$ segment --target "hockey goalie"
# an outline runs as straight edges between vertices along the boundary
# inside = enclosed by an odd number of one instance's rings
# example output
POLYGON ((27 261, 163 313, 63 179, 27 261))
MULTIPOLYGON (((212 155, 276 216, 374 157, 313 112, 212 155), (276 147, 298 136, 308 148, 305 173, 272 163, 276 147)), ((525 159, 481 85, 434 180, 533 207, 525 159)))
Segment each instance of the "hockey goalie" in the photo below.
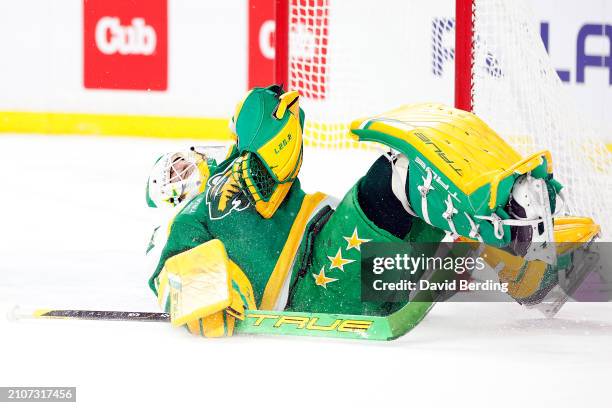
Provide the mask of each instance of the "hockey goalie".
POLYGON ((147 186, 148 204, 177 206, 178 211, 166 229, 168 236, 149 284, 163 309, 170 313, 173 325, 187 327, 192 333, 209 337, 232 335, 237 319, 244 319, 245 310, 276 310, 385 316, 397 310, 403 305, 391 302, 362 302, 359 264, 362 244, 369 242, 439 242, 450 239, 487 244, 488 262, 509 285, 509 294, 522 304, 536 304, 555 286, 559 257, 571 252, 572 248, 551 245, 556 242, 586 243, 594 239, 600 229, 591 219, 559 216, 563 203, 561 185, 554 179, 552 157, 545 151, 523 158, 476 115, 437 104, 411 104, 381 115, 357 120, 351 124, 351 133, 357 140, 376 142, 390 148, 356 182, 340 202, 322 193, 307 194, 301 189, 298 177, 303 158, 302 132, 306 115, 299 106, 299 93, 276 86, 252 89, 237 106, 230 124, 235 140, 225 159, 218 162, 195 150, 164 155, 156 164, 147 186))

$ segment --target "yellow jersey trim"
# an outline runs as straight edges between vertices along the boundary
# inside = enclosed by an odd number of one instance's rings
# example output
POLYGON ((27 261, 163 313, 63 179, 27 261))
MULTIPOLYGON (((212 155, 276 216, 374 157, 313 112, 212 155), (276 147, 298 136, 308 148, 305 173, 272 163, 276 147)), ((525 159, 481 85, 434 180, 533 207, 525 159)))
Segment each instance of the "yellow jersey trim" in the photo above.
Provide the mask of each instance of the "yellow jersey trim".
POLYGON ((323 200, 328 196, 319 192, 311 195, 306 195, 299 211, 289 233, 287 240, 273 271, 265 287, 259 309, 264 310, 269 310, 273 309, 277 301, 284 282, 287 277, 301 241, 304 231, 312 213, 323 200))

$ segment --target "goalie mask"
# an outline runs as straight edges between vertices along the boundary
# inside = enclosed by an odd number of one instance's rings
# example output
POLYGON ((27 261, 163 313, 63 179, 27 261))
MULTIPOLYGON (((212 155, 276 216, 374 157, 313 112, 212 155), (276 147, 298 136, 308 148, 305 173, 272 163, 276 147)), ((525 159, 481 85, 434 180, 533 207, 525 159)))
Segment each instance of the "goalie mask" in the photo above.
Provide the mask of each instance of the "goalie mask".
POLYGON ((303 150, 302 133, 305 113, 299 108, 298 99, 299 95, 297 91, 284 92, 280 86, 275 85, 267 88, 254 88, 238 106, 232 121, 232 126, 238 139, 237 146, 240 156, 233 164, 233 175, 260 215, 265 218, 271 218, 283 201, 296 178, 301 167, 303 150))
POLYGON ((147 203, 149 207, 157 208, 166 207, 175 207, 203 192, 208 178, 210 174, 205 155, 197 152, 194 147, 186 151, 168 153, 161 156, 155 163, 150 175, 147 183, 146 196, 147 203))

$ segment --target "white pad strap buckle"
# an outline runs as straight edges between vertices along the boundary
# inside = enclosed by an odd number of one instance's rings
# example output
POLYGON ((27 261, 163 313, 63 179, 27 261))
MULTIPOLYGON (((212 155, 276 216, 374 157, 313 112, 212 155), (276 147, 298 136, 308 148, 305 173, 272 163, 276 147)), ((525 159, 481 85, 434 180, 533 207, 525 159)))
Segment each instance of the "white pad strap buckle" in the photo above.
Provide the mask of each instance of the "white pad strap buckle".
POLYGON ((417 187, 418 190, 421 196, 421 208, 423 215, 424 220, 429 224, 431 224, 428 212, 428 208, 427 197, 428 193, 433 189, 432 185, 433 179, 433 173, 428 167, 426 170, 427 176, 423 178, 423 185, 417 187))
POLYGON ((476 215, 475 218, 481 219, 483 220, 487 220, 492 223, 494 230, 494 234, 497 239, 503 239, 504 235, 504 231, 503 226, 509 224, 496 214, 493 213, 489 216, 480 216, 476 215))
POLYGON ((479 233, 479 227, 470 216, 469 214, 465 213, 464 213, 467 219, 470 224, 470 228, 469 237, 473 239, 477 239, 480 243, 483 241, 481 236, 479 233))
POLYGON ((452 201, 452 198, 449 194, 446 200, 445 199, 445 203, 447 206, 446 210, 442 215, 444 219, 446 219, 450 229, 453 234, 457 234, 457 233, 452 217, 458 213, 458 210, 454 208, 452 201))

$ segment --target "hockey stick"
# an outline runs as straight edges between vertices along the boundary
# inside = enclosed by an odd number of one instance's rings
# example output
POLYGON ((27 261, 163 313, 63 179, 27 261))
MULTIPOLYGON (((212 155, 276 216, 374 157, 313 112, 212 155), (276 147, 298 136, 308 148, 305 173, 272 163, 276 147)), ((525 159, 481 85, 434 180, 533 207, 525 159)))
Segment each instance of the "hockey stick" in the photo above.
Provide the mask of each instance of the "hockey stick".
POLYGON ((55 319, 93 320, 114 321, 129 321, 152 322, 170 322, 170 315, 166 313, 154 312, 138 312, 116 311, 72 310, 74 309, 39 309, 29 312, 24 312, 19 306, 14 306, 7 314, 8 321, 16 321, 29 318, 34 319, 38 318, 55 319))
MULTIPOLYGON (((444 299, 447 293, 429 290, 417 290, 410 294, 409 302, 398 310, 386 316, 382 316, 324 313, 253 310, 245 310, 244 320, 236 320, 234 332, 241 334, 278 335, 310 336, 349 339, 380 340, 393 340, 409 332, 421 322, 436 302, 444 299)), ((39 309, 29 313, 20 313, 18 308, 14 308, 10 316, 11 321, 21 318, 40 318, 65 319, 158 322, 171 322, 169 313, 148 312, 104 311, 39 309)), ((436 270, 426 270, 421 278, 431 279, 435 274, 436 270)), ((448 246, 436 251, 437 255, 441 256, 448 251, 448 246)))
MULTIPOLYGON (((273 311, 251 310, 245 311, 245 319, 236 321, 235 333, 243 334, 311 336, 350 339, 385 340, 391 340, 403 335, 412 329, 422 320, 432 307, 434 303, 430 301, 414 301, 407 304, 397 311, 387 316, 373 316, 342 314, 290 312, 284 311, 273 311)), ((30 313, 23 313, 16 306, 9 314, 9 320, 17 320, 24 318, 69 319, 88 320, 121 321, 156 322, 170 322, 170 317, 168 313, 145 312, 73 310, 38 309, 30 313)))

